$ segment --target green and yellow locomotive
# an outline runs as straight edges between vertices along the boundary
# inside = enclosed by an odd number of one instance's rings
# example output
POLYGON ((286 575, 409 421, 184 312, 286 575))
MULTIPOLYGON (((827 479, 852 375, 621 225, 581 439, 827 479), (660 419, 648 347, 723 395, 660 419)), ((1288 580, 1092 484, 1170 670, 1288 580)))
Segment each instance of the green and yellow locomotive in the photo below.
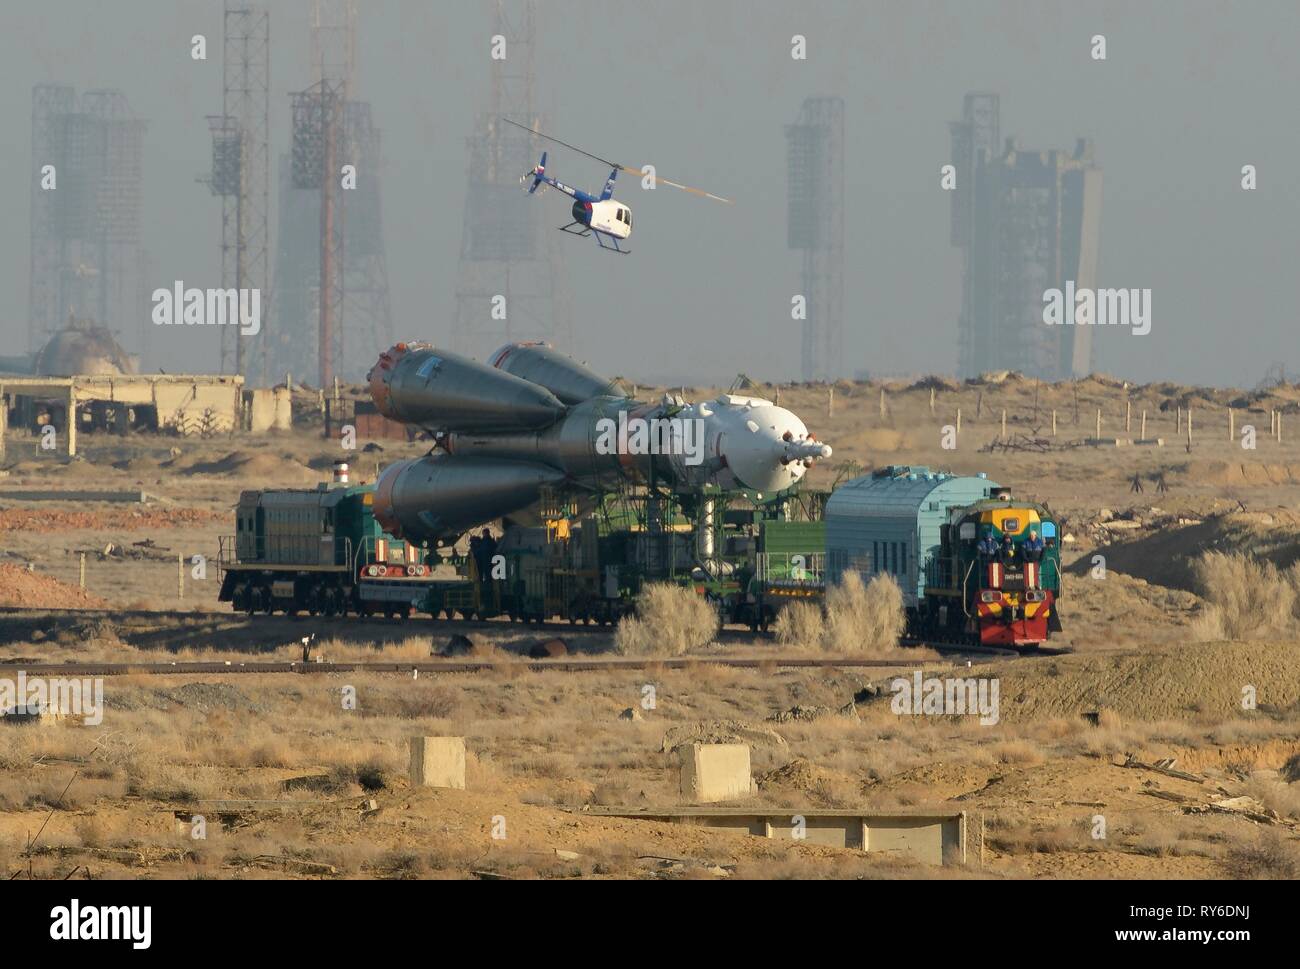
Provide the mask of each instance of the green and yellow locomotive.
POLYGON ((222 538, 219 561, 223 576, 219 599, 244 612, 335 615, 358 614, 408 615, 432 569, 427 549, 388 536, 373 518, 373 485, 349 485, 346 465, 336 466, 334 480, 314 488, 242 492, 236 512, 235 535, 222 538))
POLYGON ((826 511, 827 581, 834 583, 847 571, 858 571, 866 581, 878 573, 892 576, 901 587, 912 635, 939 641, 1018 647, 1039 645, 1061 628, 1057 612, 1061 578, 1056 517, 1043 505, 1013 498, 1010 492, 984 476, 958 476, 921 467, 891 466, 842 484, 830 497, 826 511))

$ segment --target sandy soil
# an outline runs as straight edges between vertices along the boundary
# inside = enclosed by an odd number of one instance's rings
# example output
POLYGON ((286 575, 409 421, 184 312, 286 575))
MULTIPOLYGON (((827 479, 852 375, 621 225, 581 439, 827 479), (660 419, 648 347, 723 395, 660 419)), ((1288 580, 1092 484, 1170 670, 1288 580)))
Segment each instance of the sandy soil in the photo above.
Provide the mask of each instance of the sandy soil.
MULTIPOLYGON (((1238 392, 1159 385, 1129 387, 1103 377, 1055 387, 1001 374, 961 387, 939 380, 837 385, 829 417, 829 387, 781 387, 779 398, 837 450, 812 476, 822 486, 858 467, 907 462, 989 477, 1053 506, 1067 521, 1064 654, 931 671, 999 679, 1001 718, 987 727, 966 716, 901 717, 890 709, 887 671, 782 668, 455 674, 254 675, 108 678, 102 725, 0 726, 0 872, 107 877, 198 875, 217 877, 960 877, 1143 878, 1300 877, 1300 633, 1285 623, 1246 641, 1202 641, 1203 602, 1190 565, 1204 550, 1251 552, 1286 569, 1300 552, 1300 391, 1238 392), (801 807, 965 809, 985 848, 964 867, 939 869, 845 850, 585 814, 582 806, 678 804, 676 764, 663 739, 721 722, 777 734, 781 743, 753 743, 754 804, 797 811, 801 807), (410 736, 464 735, 470 751, 468 791, 411 790, 404 775, 410 736), (176 832, 174 813, 212 799, 253 798, 278 802, 196 842, 176 832), (1105 438, 1138 438, 1141 418, 1165 446, 1091 447, 1099 407, 1105 438), (633 721, 619 719, 654 684, 659 705, 633 721), (1230 405, 1236 430, 1257 428, 1254 450, 1227 436, 1230 405), (1195 421, 1190 450, 1176 410, 1191 406, 1195 421), (954 451, 941 444, 960 407, 962 428, 954 451), (1273 410, 1283 411, 1284 442, 1268 436, 1273 410), (358 709, 340 708, 342 688, 356 688, 358 709), (795 707, 819 711, 812 719, 776 718, 795 707), (506 839, 491 837, 496 817, 505 818, 506 839)), ((0 615, 0 661, 298 658, 303 627, 278 618, 256 627, 216 607, 217 569, 177 594, 177 556, 215 555, 242 488, 311 485, 345 456, 358 479, 373 478, 377 463, 425 453, 427 443, 374 442, 371 451, 345 453, 309 428, 289 436, 202 440, 81 435, 82 457, 69 463, 13 433, 0 486, 0 602, 29 610, 0 615), (6 501, 7 489, 143 489, 155 497, 145 506, 6 501), (77 589, 80 555, 86 554, 86 590, 77 589), (116 612, 44 612, 106 605, 116 612)), ((312 649, 330 658, 423 659, 450 634, 444 623, 322 625, 312 649)), ((773 641, 730 629, 705 654, 756 655, 774 651, 773 641)), ((539 634, 508 627, 483 632, 494 650, 517 653, 539 634)), ((570 649, 599 653, 612 647, 607 632, 573 635, 570 649)))

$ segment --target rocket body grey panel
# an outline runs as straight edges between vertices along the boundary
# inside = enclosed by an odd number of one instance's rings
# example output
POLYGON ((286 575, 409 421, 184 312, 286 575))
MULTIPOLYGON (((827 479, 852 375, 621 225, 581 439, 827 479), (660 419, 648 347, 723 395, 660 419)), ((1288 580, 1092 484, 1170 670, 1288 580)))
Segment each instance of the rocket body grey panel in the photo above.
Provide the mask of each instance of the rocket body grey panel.
POLYGON ((492 366, 547 389, 566 405, 577 404, 599 396, 628 397, 626 391, 615 381, 608 380, 547 345, 539 343, 517 343, 505 346, 491 356, 492 366))

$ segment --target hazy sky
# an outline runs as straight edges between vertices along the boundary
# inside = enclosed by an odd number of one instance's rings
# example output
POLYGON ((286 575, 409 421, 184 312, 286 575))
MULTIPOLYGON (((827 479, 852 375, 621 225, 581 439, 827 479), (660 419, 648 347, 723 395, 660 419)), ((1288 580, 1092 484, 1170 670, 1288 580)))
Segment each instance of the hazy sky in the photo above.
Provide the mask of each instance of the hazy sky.
MULTIPOLYGON (((1092 137, 1104 176, 1099 284, 1152 289, 1152 333, 1139 338, 1118 327, 1097 344, 1095 368, 1135 379, 1253 385, 1275 361, 1300 370, 1295 288, 1300 218, 1300 129, 1295 102, 1300 86, 1300 5, 1293 0, 1235 2, 857 2, 750 0, 538 0, 537 89, 557 135, 627 164, 655 163, 660 174, 736 199, 730 208, 662 188, 648 194, 630 182, 618 194, 635 208, 634 254, 624 259, 599 252, 593 242, 552 234, 546 244, 563 246, 574 311, 575 355, 612 374, 729 378, 740 370, 766 379, 799 377, 799 332, 788 313, 799 284, 799 252, 787 249, 785 126, 808 96, 838 94, 846 99, 845 373, 954 372, 961 260, 949 241, 949 196, 939 187, 939 167, 949 159, 949 127, 969 90, 1000 92, 1003 136, 1017 135, 1025 148, 1072 148, 1077 136, 1092 137), (1257 165, 1259 188, 1249 193, 1239 186, 1243 164, 1257 165), (808 60, 790 58, 791 35, 807 36, 808 60), (1107 61, 1090 59, 1090 38, 1106 35, 1107 61)), ((122 89, 149 127, 145 143, 145 234, 151 286, 219 284, 219 204, 196 179, 211 165, 206 116, 221 110, 221 0, 43 0, 38 4, 4 4, 0 37, 0 157, 10 188, 0 193, 0 290, 8 295, 0 356, 24 349, 27 317, 31 87, 44 80, 122 89), (200 32, 211 44, 207 62, 190 60, 190 37, 200 32)), ((466 184, 465 140, 488 101, 493 2, 488 0, 361 0, 357 96, 370 101, 384 138, 384 216, 395 328, 400 337, 446 341, 453 312, 466 184)), ((309 84, 307 0, 272 1, 272 155, 288 147, 288 92, 309 84)), ((196 327, 149 327, 159 364, 172 371, 216 368, 215 339, 196 327)), ((600 165, 559 149, 549 167, 566 180, 595 190, 607 174, 600 165)), ((532 199, 557 226, 568 220, 561 196, 532 199)))

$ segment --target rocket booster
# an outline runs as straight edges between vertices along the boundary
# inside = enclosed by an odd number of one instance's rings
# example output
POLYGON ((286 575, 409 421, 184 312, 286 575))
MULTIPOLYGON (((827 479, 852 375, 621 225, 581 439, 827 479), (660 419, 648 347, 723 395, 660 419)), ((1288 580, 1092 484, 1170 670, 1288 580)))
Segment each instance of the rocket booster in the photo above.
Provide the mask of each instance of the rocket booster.
POLYGON ((484 431, 536 430, 548 426, 565 414, 565 405, 545 387, 462 356, 421 343, 399 343, 381 355, 368 376, 371 396, 380 413, 392 420, 416 425, 432 433, 449 430, 484 431))
POLYGON ((399 344, 382 355, 369 376, 372 395, 381 414, 434 433, 441 453, 389 466, 376 487, 375 516, 386 529, 402 537, 443 543, 482 523, 528 509, 547 487, 588 492, 655 477, 682 492, 709 486, 768 494, 794 486, 816 459, 831 457, 831 446, 817 441, 797 415, 762 398, 729 394, 691 404, 668 394, 658 403, 633 400, 618 386, 543 344, 512 344, 493 354, 491 368, 424 344, 399 344))

